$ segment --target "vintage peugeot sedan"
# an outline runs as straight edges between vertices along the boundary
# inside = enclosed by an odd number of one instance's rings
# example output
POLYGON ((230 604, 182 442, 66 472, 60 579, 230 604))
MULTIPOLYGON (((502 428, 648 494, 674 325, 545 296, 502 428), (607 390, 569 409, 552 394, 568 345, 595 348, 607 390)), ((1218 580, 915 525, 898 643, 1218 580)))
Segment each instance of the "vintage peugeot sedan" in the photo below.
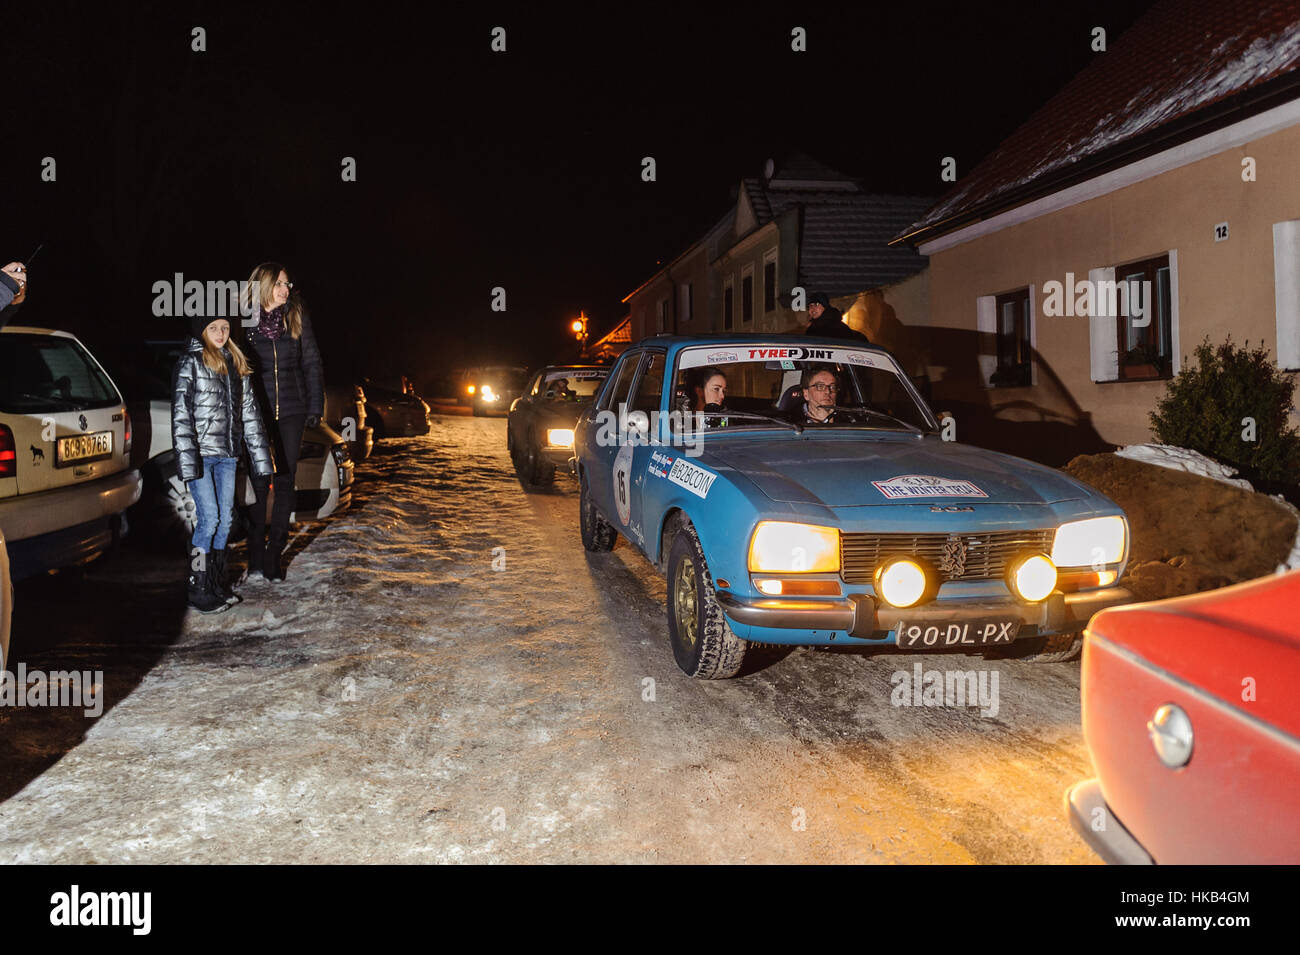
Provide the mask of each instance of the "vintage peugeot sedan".
POLYGON ((691 677, 728 678, 740 672, 748 643, 879 647, 917 651, 958 649, 1008 653, 1041 661, 1074 659, 1079 653, 1082 632, 1094 611, 1132 599, 1117 583, 1128 556, 1128 522, 1115 502, 1055 469, 943 439, 939 423, 892 356, 880 347, 813 337, 734 335, 647 338, 624 353, 575 430, 581 536, 587 551, 609 550, 621 534, 666 574, 668 631, 676 662, 691 677), (820 395, 816 418, 807 416, 809 394, 820 395), (836 394, 830 419, 822 423, 827 394, 836 394))

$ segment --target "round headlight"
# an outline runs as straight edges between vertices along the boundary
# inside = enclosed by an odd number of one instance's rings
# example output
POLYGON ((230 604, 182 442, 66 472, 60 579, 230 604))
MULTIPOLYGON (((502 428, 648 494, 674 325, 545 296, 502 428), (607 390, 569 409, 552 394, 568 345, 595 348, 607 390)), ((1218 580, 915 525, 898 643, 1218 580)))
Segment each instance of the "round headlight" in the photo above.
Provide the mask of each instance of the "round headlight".
POLYGON ((884 563, 877 571, 875 583, 877 593, 892 606, 899 608, 907 608, 919 602, 926 593, 929 582, 924 568, 916 561, 906 558, 898 558, 884 563))
POLYGON ((1009 582, 1014 593, 1025 601, 1036 602, 1043 600, 1053 592, 1057 583, 1057 571, 1051 560, 1042 554, 1033 554, 1014 564, 1009 575, 1009 582))

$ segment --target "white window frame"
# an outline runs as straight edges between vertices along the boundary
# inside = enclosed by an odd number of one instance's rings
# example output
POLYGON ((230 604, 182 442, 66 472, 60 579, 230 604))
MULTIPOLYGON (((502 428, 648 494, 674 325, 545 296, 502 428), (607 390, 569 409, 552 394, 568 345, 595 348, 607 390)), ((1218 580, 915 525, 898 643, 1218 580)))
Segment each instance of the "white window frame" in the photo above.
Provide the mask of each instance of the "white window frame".
POLYGON ((757 318, 761 313, 756 297, 757 283, 754 276, 756 271, 752 262, 742 266, 739 286, 741 291, 740 300, 740 322, 743 327, 755 328, 757 318), (745 322, 743 296, 744 283, 747 278, 749 280, 751 293, 751 313, 748 323, 745 322))
POLYGON ((762 261, 764 280, 762 308, 756 310, 765 315, 769 314, 765 308, 767 290, 766 285, 766 268, 768 264, 773 264, 773 301, 774 305, 771 314, 776 315, 780 310, 780 294, 778 250, 774 248, 764 253, 762 261))
POLYGON ((1300 370, 1300 218, 1273 223, 1273 229, 1276 329, 1276 351, 1278 367, 1285 370, 1300 370))
MULTIPOLYGON (((1106 314, 1109 297, 1093 294, 1092 299, 1092 314, 1089 318, 1090 364, 1091 380, 1096 383, 1120 381, 1119 370, 1117 315, 1106 314)), ((1131 262, 1167 256, 1170 275, 1170 326, 1171 372, 1174 377, 1180 373, 1182 360, 1180 330, 1178 250, 1170 249, 1164 252, 1155 252, 1131 262)), ((1088 270, 1088 278, 1095 294, 1100 282, 1114 283, 1117 270, 1121 265, 1088 270)))

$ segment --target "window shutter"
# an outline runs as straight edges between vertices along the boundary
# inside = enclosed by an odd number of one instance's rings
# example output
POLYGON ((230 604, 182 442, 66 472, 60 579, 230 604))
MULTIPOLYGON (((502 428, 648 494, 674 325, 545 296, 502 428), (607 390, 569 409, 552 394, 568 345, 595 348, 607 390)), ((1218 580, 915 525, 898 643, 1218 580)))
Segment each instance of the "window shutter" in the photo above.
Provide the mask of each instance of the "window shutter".
POLYGON ((979 366, 982 384, 988 388, 997 364, 996 337, 997 331, 996 296, 979 296, 977 300, 977 330, 979 334, 979 342, 977 348, 979 366))
POLYGON ((1285 369, 1300 369, 1300 219, 1273 223, 1277 349, 1278 367, 1285 369))
MULTIPOLYGON (((1115 280, 1115 267, 1091 269, 1088 276, 1093 291, 1089 323, 1091 379, 1096 382, 1117 380, 1119 376, 1118 367, 1119 363, 1116 315, 1111 314, 1112 296, 1098 293, 1104 281, 1112 286, 1115 280)), ((1073 294, 1073 290, 1066 289, 1067 294, 1073 294)))

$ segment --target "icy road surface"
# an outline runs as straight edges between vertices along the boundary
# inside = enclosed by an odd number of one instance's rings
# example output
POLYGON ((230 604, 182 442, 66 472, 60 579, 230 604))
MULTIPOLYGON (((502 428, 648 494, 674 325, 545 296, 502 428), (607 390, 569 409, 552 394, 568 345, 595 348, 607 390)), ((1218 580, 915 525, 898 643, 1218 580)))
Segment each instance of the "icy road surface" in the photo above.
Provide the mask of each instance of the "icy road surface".
POLYGON ((181 559, 166 559, 136 546, 84 574, 65 574, 20 584, 10 667, 105 670, 107 705, 97 720, 74 710, 0 708, 0 862, 220 862, 1096 862, 1065 820, 1062 793, 1091 770, 1079 727, 1079 663, 1036 665, 966 656, 808 651, 767 655, 763 669, 730 682, 693 682, 678 671, 666 640, 663 580, 625 541, 609 554, 585 555, 578 538, 575 483, 563 474, 551 492, 525 493, 509 466, 502 419, 445 418, 424 438, 383 442, 360 467, 352 511, 299 531, 284 584, 245 584, 243 605, 209 618, 184 610, 181 559), (891 706, 891 673, 929 668, 998 671, 999 709, 991 718, 976 708, 891 706))

